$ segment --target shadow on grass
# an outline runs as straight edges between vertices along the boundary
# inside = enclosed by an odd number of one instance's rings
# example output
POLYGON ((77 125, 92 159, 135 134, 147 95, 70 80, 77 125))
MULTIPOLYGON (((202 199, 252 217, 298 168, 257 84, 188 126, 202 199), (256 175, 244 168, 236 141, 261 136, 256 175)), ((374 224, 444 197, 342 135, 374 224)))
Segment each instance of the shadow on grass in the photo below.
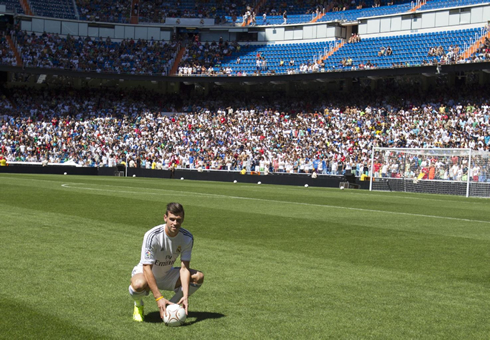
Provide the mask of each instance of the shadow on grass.
MULTIPOLYGON (((188 315, 187 320, 183 326, 189 326, 195 323, 209 319, 218 319, 223 317, 226 315, 219 313, 208 312, 194 311, 190 311, 188 315)), ((150 323, 163 323, 159 313, 155 311, 156 312, 151 312, 145 315, 144 321, 150 323)))

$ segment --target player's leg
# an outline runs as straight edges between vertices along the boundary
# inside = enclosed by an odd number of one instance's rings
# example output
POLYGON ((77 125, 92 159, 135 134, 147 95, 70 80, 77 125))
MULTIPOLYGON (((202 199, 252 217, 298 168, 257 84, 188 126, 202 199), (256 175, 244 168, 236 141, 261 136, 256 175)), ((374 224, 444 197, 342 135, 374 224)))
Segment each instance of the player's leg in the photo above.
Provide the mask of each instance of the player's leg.
MULTIPOLYGON (((193 269, 189 269, 189 270, 191 274, 191 283, 200 285, 203 283, 204 279, 204 274, 201 272, 197 270, 193 269)), ((177 288, 181 286, 181 284, 180 275, 177 281, 175 288, 177 288)))
POLYGON ((143 304, 142 298, 148 295, 148 286, 146 282, 146 280, 143 274, 139 273, 140 274, 136 274, 131 278, 131 282, 129 288, 130 295, 132 296, 135 301, 135 304, 140 305, 138 304, 143 304))
POLYGON ((141 322, 144 318, 144 304, 142 298, 150 293, 148 291, 148 286, 146 280, 142 271, 142 265, 137 265, 139 266, 134 267, 132 274, 131 282, 129 286, 129 293, 134 301, 133 320, 141 322))
MULTIPOLYGON (((191 277, 189 288, 189 296, 190 296, 199 289, 204 281, 204 274, 198 270, 190 269, 191 277)), ((175 288, 174 290, 175 294, 170 300, 171 302, 176 303, 181 299, 183 295, 182 290, 181 284, 180 275, 179 276, 175 283, 175 288)), ((180 268, 174 268, 179 270, 179 274, 180 272, 180 268)))

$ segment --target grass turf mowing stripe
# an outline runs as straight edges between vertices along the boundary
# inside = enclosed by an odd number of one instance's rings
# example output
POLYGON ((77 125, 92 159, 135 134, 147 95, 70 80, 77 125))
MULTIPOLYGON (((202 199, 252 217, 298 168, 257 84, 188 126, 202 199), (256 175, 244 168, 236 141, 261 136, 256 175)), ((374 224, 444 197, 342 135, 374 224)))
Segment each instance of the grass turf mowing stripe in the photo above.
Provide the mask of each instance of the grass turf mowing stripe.
MULTIPOLYGON (((214 194, 210 193, 200 193, 178 190, 159 189, 158 193, 145 192, 146 195, 162 195, 162 191, 168 194, 171 194, 179 196, 183 196, 188 195, 228 199, 245 200, 251 200, 261 202, 288 204, 303 205, 315 207, 332 208, 365 212, 382 213, 402 215, 418 217, 444 219, 468 222, 473 222, 490 224, 490 221, 486 220, 481 220, 460 218, 444 216, 420 214, 414 213, 407 213, 394 211, 369 209, 321 204, 306 203, 290 201, 263 199, 251 197, 246 197, 214 194)), ((69 184, 62 184, 61 187, 72 189, 97 191, 127 194, 136 194, 141 193, 136 191, 117 190, 96 188, 91 188, 69 184)))

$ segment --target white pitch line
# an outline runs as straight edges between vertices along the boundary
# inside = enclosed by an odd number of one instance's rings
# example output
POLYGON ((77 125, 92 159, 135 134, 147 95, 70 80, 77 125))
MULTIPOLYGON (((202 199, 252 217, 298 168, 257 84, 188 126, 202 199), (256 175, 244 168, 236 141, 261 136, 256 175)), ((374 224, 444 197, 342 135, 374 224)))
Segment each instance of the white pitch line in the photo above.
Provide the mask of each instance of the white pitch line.
MULTIPOLYGON (((274 203, 287 204, 310 206, 328 208, 341 209, 366 212, 383 213, 399 215, 411 216, 449 220, 490 224, 490 221, 479 220, 442 216, 400 212, 396 212, 381 210, 358 208, 328 205, 324 205, 307 203, 286 201, 275 200, 255 198, 245 197, 214 194, 208 194, 183 191, 170 190, 166 189, 158 189, 160 193, 145 193, 145 195, 160 195, 162 190, 163 191, 174 193, 184 196, 193 196, 198 195, 203 196, 224 198, 231 199, 236 199, 258 201, 274 203)), ((141 192, 111 190, 94 188, 80 187, 74 187, 67 184, 60 185, 65 188, 72 188, 86 190, 110 192, 134 194, 141 194, 141 192)))

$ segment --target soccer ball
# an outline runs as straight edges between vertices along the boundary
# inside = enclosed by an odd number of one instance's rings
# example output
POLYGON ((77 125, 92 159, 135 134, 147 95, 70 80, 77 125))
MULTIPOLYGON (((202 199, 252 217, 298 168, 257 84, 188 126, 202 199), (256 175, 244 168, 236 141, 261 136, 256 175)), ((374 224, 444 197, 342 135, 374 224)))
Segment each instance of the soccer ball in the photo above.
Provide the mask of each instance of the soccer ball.
POLYGON ((261 182, 260 181, 256 184, 261 185, 261 182))
POLYGON ((344 190, 344 186, 342 186, 341 185, 340 190, 344 190))
POLYGON ((305 184, 304 187, 307 188, 308 186, 308 184, 305 184))
POLYGON ((186 317, 185 309, 179 305, 177 304, 171 304, 166 307, 166 313, 163 320, 166 326, 172 327, 176 327, 181 325, 185 322, 187 315, 186 317))
POLYGON ((136 174, 133 174, 133 177, 136 177, 136 174))
POLYGON ((67 172, 64 172, 64 175, 67 175, 67 172))
POLYGON ((184 180, 184 177, 179 178, 182 180, 184 180))
POLYGON ((237 183, 237 179, 236 181, 235 179, 233 183, 237 183))

